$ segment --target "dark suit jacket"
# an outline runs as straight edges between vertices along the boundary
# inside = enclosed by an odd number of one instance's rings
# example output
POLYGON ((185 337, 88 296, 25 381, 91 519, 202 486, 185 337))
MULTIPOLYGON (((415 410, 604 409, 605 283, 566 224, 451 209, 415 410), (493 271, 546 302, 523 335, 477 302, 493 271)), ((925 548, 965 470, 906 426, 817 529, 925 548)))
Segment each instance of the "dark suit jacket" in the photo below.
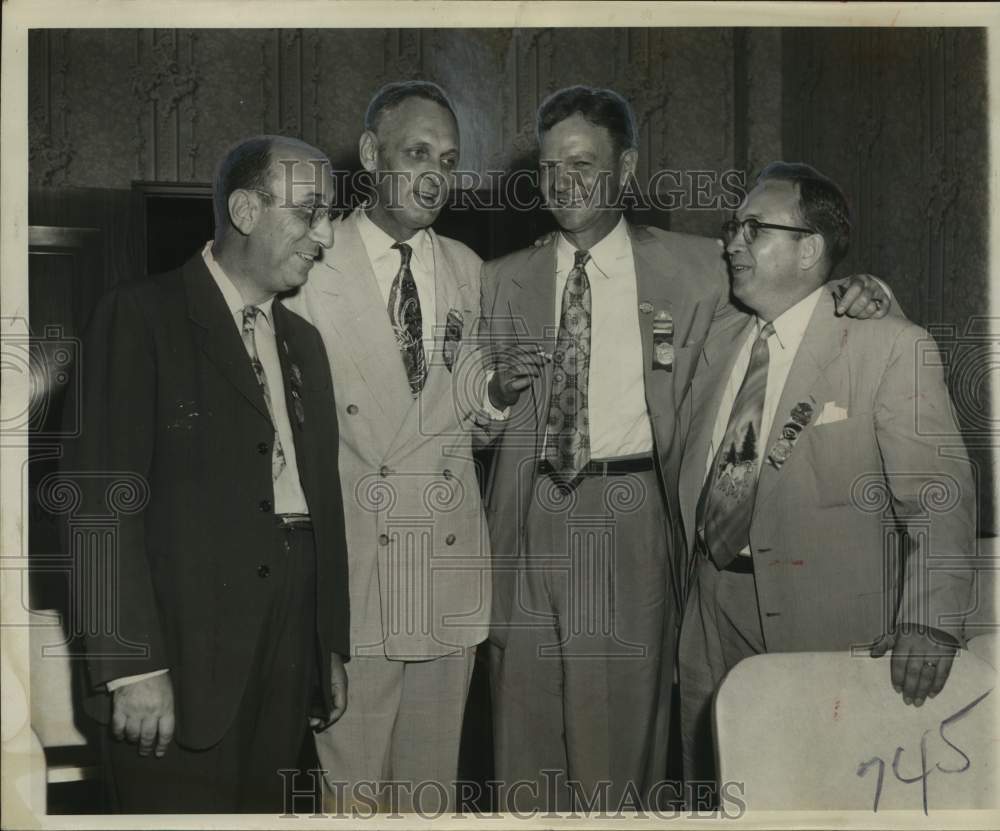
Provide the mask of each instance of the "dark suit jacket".
MULTIPOLYGON (((262 563, 274 556, 275 526, 271 464, 272 424, 239 333, 220 291, 198 254, 177 271, 122 285, 102 300, 84 338, 79 369, 80 400, 66 402, 71 411, 78 407, 83 428, 68 452, 67 475, 80 483, 81 512, 115 519, 113 570, 101 570, 101 556, 77 550, 77 596, 89 621, 85 640, 92 683, 99 685, 118 677, 169 667, 174 687, 177 742, 192 748, 209 747, 221 738, 234 717, 249 674, 268 585, 262 563)), ((301 424, 289 406, 300 477, 314 523, 317 557, 318 632, 324 709, 330 707, 329 654, 349 654, 346 548, 338 471, 338 429, 330 373, 320 336, 314 328, 276 301, 272 309, 288 401, 291 405, 291 365, 299 367, 304 417, 301 424)))
MULTIPOLYGON (((712 321, 737 314, 728 301, 729 290, 721 246, 710 239, 642 226, 629 226, 636 273, 639 306, 634 313, 642 336, 645 392, 664 489, 664 509, 670 533, 679 528, 677 496, 677 457, 672 452, 676 408, 683 399, 712 321), (653 321, 657 311, 668 310, 673 320, 674 361, 670 371, 654 365, 653 321)), ((516 587, 514 568, 523 551, 537 457, 544 435, 551 384, 552 364, 546 364, 543 374, 519 399, 507 421, 486 425, 489 440, 498 442, 492 476, 486 487, 487 518, 495 561, 491 639, 502 645, 516 587)), ((484 343, 536 345, 552 353, 558 330, 555 312, 556 245, 548 244, 519 251, 483 265, 481 339, 484 343)), ((681 603, 681 584, 674 582, 675 603, 681 603)))

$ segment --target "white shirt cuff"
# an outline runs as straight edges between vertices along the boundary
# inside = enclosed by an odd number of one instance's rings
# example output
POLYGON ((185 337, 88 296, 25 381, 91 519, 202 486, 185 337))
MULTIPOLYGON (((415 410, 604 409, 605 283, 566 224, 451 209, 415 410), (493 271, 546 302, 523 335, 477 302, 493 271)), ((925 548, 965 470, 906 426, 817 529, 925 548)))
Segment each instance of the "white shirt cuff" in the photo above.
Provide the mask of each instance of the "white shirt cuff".
POLYGON ((484 392, 484 410, 491 420, 496 421, 506 421, 510 414, 510 407, 500 410, 493 406, 490 400, 489 393, 489 386, 496 372, 495 370, 487 371, 486 380, 486 384, 484 392))
POLYGON ((158 670, 130 676, 125 676, 107 681, 106 686, 109 693, 121 687, 129 685, 160 675, 166 674, 169 670, 165 668, 158 670))

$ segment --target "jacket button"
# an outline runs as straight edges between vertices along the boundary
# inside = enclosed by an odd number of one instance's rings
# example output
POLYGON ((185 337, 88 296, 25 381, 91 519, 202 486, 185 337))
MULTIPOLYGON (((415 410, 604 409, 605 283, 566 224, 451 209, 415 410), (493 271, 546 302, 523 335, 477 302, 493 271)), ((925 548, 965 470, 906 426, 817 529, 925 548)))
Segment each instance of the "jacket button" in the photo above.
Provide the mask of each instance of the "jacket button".
POLYGON ((270 449, 269 445, 265 442, 261 442, 257 444, 256 450, 259 454, 263 455, 267 454, 270 449))
POLYGON ((380 534, 378 539, 380 544, 384 546, 389 544, 389 539, 388 535, 383 533, 384 534, 380 534))
POLYGON ((388 466, 382 465, 379 470, 379 475, 384 478, 388 476, 391 472, 388 466))
POLYGON ((443 472, 443 477, 447 480, 451 480, 453 477, 452 471, 449 469, 444 469, 443 472))
POLYGON ((261 564, 257 569, 257 575, 263 579, 269 577, 270 571, 269 566, 261 564))
POLYGON ((266 513, 271 511, 272 505, 269 500, 266 499, 259 502, 258 507, 260 512, 266 513))
POLYGON ((446 544, 450 546, 454 544, 456 540, 456 536, 453 534, 448 534, 445 540, 446 544))
POLYGON ((351 415, 354 415, 358 413, 359 409, 356 404, 349 404, 346 409, 347 413, 351 415))

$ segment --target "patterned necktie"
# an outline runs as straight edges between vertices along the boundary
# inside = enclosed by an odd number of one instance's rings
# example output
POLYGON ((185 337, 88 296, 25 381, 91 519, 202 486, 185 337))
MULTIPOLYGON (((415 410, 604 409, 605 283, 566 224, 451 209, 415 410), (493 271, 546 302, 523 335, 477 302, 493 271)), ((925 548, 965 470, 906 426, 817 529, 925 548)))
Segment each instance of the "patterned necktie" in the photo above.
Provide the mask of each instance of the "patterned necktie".
POLYGON ((242 332, 243 340, 251 361, 251 365, 259 385, 274 428, 274 437, 272 451, 272 478, 276 481, 286 464, 285 455, 279 437, 266 375, 257 350, 255 334, 256 320, 258 315, 263 315, 262 310, 255 306, 249 305, 242 310, 243 318, 242 332))
POLYGON ((752 347, 748 368, 735 400, 726 430, 706 480, 699 505, 697 527, 703 529, 704 540, 711 557, 719 569, 725 569, 749 542, 749 531, 754 505, 760 466, 759 461, 766 438, 760 435, 761 424, 767 381, 769 357, 768 339, 774 332, 773 324, 767 323, 762 328, 752 347))
POLYGON ((590 459, 589 412, 588 397, 591 338, 591 290, 585 267, 590 258, 589 252, 577 250, 574 265, 567 278, 562 297, 560 324, 553 360, 553 375, 544 452, 545 459, 564 480, 571 481, 590 459))
POLYGON ((413 397, 418 397, 428 376, 423 344, 422 318, 417 289, 410 267, 412 248, 407 243, 396 243, 392 247, 399 250, 401 255, 401 264, 390 290, 388 305, 389 318, 399 347, 413 397))

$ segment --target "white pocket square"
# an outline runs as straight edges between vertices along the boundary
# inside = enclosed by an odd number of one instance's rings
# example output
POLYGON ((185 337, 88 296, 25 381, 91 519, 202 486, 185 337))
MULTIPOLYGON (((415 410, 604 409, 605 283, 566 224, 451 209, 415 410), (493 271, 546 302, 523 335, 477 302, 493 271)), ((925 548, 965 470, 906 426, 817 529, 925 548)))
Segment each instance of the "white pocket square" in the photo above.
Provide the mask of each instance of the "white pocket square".
POLYGON ((831 401, 825 403, 822 410, 813 425, 818 426, 833 423, 844 420, 848 418, 848 409, 837 406, 835 402, 831 401))

